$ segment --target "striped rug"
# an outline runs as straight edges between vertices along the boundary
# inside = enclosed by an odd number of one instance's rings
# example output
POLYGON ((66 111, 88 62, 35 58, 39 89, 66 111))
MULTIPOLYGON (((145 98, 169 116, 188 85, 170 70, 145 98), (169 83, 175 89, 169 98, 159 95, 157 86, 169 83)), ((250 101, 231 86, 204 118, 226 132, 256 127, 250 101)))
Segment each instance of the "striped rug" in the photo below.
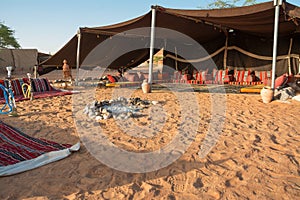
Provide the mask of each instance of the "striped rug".
POLYGON ((0 120, 0 176, 5 176, 14 174, 33 169, 46 164, 62 159, 70 155, 74 151, 78 151, 80 147, 80 142, 74 145, 66 144, 61 144, 51 141, 43 139, 38 139, 27 135, 21 131, 5 123, 0 120))

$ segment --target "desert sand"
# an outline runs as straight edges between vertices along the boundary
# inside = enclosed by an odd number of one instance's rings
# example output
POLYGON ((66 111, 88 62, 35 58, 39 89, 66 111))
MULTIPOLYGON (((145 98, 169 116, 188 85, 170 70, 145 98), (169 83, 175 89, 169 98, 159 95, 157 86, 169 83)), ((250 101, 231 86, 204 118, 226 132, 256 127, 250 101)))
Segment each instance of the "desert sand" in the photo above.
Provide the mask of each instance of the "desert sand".
MULTIPOLYGON (((216 144, 204 158, 200 158, 198 154, 200 147, 204 140, 211 122, 212 108, 212 94, 201 90, 196 90, 193 94, 196 98, 200 110, 189 117, 198 116, 200 120, 196 128, 197 132, 189 147, 180 158, 168 166, 152 172, 142 173, 129 173, 116 170, 105 165, 93 156, 82 142, 80 151, 62 160, 29 171, 14 175, 0 178, 0 199, 167 199, 297 199, 300 195, 300 102, 291 100, 287 103, 275 101, 264 105, 259 94, 236 94, 232 92, 218 95, 226 100, 226 112, 224 118, 224 124, 216 144)), ((19 117, 14 118, 6 116, 1 116, 1 120, 21 130, 31 136, 52 140, 56 142, 74 144, 83 138, 79 133, 74 122, 73 101, 76 95, 80 95, 79 99, 91 91, 86 89, 83 93, 70 96, 54 97, 29 101, 17 102, 19 117)), ((173 92, 160 87, 145 95, 140 88, 130 92, 131 96, 152 101, 159 101, 166 114, 155 123, 162 124, 156 135, 150 138, 137 138, 129 135, 117 124, 113 118, 107 120, 95 121, 102 129, 112 143, 128 151, 141 152, 153 151, 167 144, 171 140, 179 126, 179 122, 182 115, 176 95, 184 97, 192 92, 184 90, 173 92)), ((109 88, 97 90, 96 95, 97 99, 110 99, 114 90, 121 90, 128 94, 124 88, 119 89, 109 88)), ((146 127, 150 125, 149 111, 145 111, 143 115, 131 120, 142 127, 146 127)))

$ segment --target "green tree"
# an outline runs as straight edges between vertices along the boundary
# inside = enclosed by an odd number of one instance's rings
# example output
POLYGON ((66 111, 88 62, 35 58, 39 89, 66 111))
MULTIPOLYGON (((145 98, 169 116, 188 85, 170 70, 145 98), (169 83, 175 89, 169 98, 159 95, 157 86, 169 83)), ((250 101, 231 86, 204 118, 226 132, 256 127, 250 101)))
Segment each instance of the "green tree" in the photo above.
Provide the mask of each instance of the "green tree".
MULTIPOLYGON (((215 1, 209 4, 208 5, 207 7, 211 9, 214 8, 230 8, 237 7, 237 4, 242 2, 240 1, 242 0, 215 0, 215 1)), ((243 0, 243 3, 240 5, 244 6, 256 4, 256 0, 243 0)))
POLYGON ((15 31, 13 30, 9 27, 0 22, 0 48, 20 48, 20 46, 15 37, 14 36, 15 31))

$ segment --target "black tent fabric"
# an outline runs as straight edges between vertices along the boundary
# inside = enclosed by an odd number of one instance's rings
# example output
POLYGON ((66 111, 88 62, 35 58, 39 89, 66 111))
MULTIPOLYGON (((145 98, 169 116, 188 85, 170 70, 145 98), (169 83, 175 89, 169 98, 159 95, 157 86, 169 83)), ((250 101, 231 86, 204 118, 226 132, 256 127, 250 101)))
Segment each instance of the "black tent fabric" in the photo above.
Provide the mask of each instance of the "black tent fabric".
MULTIPOLYGON (((156 13, 156 29, 161 28, 172 30, 183 34, 191 38, 201 45, 206 50, 208 54, 213 54, 212 58, 218 68, 232 67, 233 68, 255 68, 259 70, 271 70, 271 62, 273 43, 274 15, 274 8, 273 1, 254 5, 242 7, 221 9, 203 10, 187 10, 166 8, 158 6, 154 6, 156 13), (227 56, 224 62, 224 53, 226 49, 227 56)), ((151 11, 146 14, 128 21, 108 26, 88 28, 80 28, 81 39, 80 44, 80 65, 91 65, 106 66, 110 68, 117 69, 122 68, 126 70, 137 66, 141 63, 148 59, 149 53, 151 18, 151 11), (98 62, 94 59, 92 63, 87 62, 87 58, 94 48, 118 34, 119 42, 111 43, 111 46, 107 46, 107 50, 98 56, 98 62), (126 49, 134 43, 139 43, 139 49, 134 49, 121 55, 116 58, 116 49, 126 49), (129 32, 136 29, 137 31, 129 32)), ((293 74, 299 72, 300 38, 300 7, 284 2, 280 9, 278 38, 278 69, 276 73, 278 75, 290 69, 293 74)), ((76 57, 78 38, 76 34, 65 46, 49 59, 42 64, 46 66, 60 66, 63 59, 67 59, 72 67, 76 65, 76 57)), ((156 32, 155 48, 176 49, 177 55, 189 48, 190 52, 197 51, 196 47, 190 46, 188 47, 178 35, 160 33, 156 32)), ((182 68, 186 65, 190 64, 190 60, 194 60, 199 59, 192 54, 184 61, 180 60, 176 62, 174 52, 165 51, 164 63, 175 69, 175 61, 177 67, 182 68)))

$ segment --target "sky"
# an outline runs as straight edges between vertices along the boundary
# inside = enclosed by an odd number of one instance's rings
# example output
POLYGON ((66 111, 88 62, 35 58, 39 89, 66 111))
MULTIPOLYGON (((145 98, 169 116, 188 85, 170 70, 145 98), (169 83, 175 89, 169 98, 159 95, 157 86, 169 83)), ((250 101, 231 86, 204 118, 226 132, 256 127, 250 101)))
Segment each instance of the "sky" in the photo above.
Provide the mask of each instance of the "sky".
MULTIPOLYGON (((58 0, 1 0, 0 15, 0 21, 15 31, 15 36, 22 48, 26 49, 31 48, 36 49, 40 52, 54 54, 68 42, 76 33, 80 27, 91 27, 109 25, 125 21, 142 15, 150 11, 151 5, 158 5, 170 8, 193 9, 206 8, 209 3, 213 2, 213 0, 118 0, 58 0)), ((300 6, 300 0, 288 0, 289 3, 300 6)), ((265 2, 268 0, 256 0, 256 2, 265 2)))

